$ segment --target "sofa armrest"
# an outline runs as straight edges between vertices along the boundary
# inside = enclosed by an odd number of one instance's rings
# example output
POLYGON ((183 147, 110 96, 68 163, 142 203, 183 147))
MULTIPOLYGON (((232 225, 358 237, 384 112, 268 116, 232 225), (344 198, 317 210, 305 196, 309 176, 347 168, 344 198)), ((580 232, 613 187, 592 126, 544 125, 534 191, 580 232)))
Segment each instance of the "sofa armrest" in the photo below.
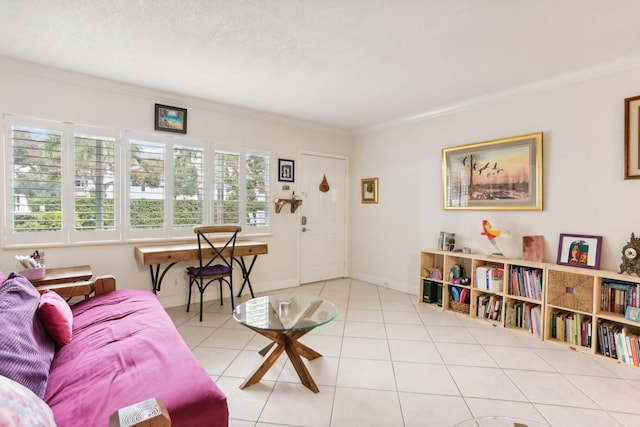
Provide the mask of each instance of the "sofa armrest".
POLYGON ((109 427, 171 427, 171 419, 165 406, 161 400, 157 398, 152 398, 120 409, 111 415, 109 421, 109 427))
POLYGON ((97 277, 94 281, 94 289, 95 295, 99 295, 116 290, 116 280, 114 276, 108 275, 104 275, 106 276, 101 276, 97 277))

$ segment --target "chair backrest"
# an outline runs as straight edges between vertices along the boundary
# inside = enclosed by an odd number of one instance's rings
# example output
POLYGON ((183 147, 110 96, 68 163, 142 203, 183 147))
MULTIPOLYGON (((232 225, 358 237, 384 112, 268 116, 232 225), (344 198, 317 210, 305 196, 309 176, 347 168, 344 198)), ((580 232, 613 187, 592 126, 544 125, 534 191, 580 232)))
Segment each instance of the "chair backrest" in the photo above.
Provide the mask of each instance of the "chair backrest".
POLYGON ((214 226, 202 226, 194 228, 194 232, 197 236, 199 253, 200 268, 203 269, 211 265, 218 263, 222 263, 231 269, 233 260, 237 235, 243 228, 236 225, 216 225, 214 226))

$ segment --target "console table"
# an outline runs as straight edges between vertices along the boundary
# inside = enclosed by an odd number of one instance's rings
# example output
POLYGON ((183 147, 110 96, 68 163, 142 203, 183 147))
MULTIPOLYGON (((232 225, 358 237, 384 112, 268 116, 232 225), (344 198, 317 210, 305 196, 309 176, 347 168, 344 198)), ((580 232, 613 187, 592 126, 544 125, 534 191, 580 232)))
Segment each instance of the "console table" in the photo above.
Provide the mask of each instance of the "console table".
MULTIPOLYGON (((169 269, 179 262, 199 260, 197 241, 187 243, 165 244, 160 245, 138 246, 135 247, 135 256, 138 262, 144 265, 149 265, 153 292, 157 293, 161 288, 163 278, 169 269), (163 264, 166 265, 162 271, 160 269, 163 264)), ((237 296, 240 296, 245 286, 248 285, 252 297, 255 297, 253 291, 250 280, 250 274, 256 261, 258 255, 268 254, 268 246, 266 243, 250 240, 237 240, 233 259, 240 267, 243 278, 243 282, 237 296), (250 257, 249 263, 245 262, 245 257, 250 257)), ((223 251, 223 255, 230 256, 230 247, 223 251)), ((222 247, 225 242, 221 242, 222 247)))

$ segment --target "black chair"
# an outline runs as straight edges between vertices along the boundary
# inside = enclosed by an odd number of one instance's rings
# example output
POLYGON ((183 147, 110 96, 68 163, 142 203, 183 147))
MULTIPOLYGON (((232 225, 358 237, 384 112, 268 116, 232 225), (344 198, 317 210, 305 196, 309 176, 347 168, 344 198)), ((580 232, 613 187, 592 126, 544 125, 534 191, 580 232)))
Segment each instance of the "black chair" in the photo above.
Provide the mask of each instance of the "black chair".
POLYGON ((233 297, 233 264, 235 245, 238 233, 243 229, 239 226, 231 225, 221 225, 219 226, 204 226, 193 228, 198 240, 199 266, 188 267, 187 272, 189 279, 189 292, 187 309, 189 313, 192 291, 192 287, 196 285, 200 293, 200 322, 203 318, 203 295, 208 285, 218 280, 220 288, 220 304, 223 305, 223 281, 229 286, 231 297, 232 311, 235 307, 233 297))

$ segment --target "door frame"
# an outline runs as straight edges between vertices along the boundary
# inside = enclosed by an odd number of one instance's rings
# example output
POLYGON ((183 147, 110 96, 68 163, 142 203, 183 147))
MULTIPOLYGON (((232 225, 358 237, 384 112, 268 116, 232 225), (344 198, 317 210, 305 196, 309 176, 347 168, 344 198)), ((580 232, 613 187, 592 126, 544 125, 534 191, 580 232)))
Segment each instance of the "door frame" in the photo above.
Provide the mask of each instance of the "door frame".
MULTIPOLYGON (((304 155, 322 157, 345 161, 345 175, 344 204, 345 208, 344 217, 344 254, 343 277, 349 277, 350 273, 350 255, 348 250, 350 238, 350 207, 349 203, 350 197, 350 178, 349 157, 345 155, 312 151, 300 151, 298 154, 298 165, 302 166, 301 160, 304 155)), ((302 238, 301 223, 301 211, 299 211, 296 221, 297 233, 297 285, 301 285, 302 238)))

